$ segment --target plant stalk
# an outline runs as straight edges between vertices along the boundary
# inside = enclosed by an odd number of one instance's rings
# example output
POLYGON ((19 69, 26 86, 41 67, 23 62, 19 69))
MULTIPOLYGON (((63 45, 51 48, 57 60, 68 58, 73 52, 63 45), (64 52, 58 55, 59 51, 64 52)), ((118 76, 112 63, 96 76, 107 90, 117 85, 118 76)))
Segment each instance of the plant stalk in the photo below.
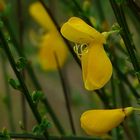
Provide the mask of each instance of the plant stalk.
POLYGON ((8 82, 8 72, 6 66, 6 62, 4 54, 2 52, 1 56, 2 60, 2 68, 4 83, 5 87, 6 101, 5 100, 6 104, 8 115, 10 127, 12 131, 15 131, 14 118, 13 113, 13 109, 11 95, 10 88, 8 82))
POLYGON ((137 59, 135 53, 135 48, 132 38, 131 40, 131 35, 128 28, 124 14, 122 7, 122 6, 117 4, 116 1, 112 0, 110 0, 110 4, 111 4, 113 10, 119 25, 122 29, 121 35, 123 39, 127 50, 131 61, 135 71, 135 73, 137 77, 139 82, 140 82, 140 67, 137 59))
MULTIPOLYGON (((3 49, 9 61, 12 68, 15 73, 16 76, 19 81, 21 88, 22 92, 26 98, 31 109, 34 115, 34 116, 39 124, 41 123, 42 119, 37 109, 35 104, 33 102, 29 92, 24 82, 24 79, 21 73, 17 70, 16 65, 16 63, 13 57, 8 45, 4 35, 2 31, 2 29, 0 29, 0 34, 1 42, 3 46, 3 49)), ((45 139, 48 140, 49 137, 47 131, 45 131, 44 134, 45 139)))
MULTIPOLYGON (((52 118, 57 128, 60 133, 61 134, 65 134, 65 132, 61 124, 56 116, 55 112, 54 111, 49 103, 48 99, 46 98, 41 98, 41 102, 45 105, 47 111, 48 111, 52 118)), ((3 17, 3 21, 9 33, 13 44, 14 44, 15 48, 19 55, 20 56, 24 57, 26 60, 26 57, 23 52, 20 48, 18 43, 14 36, 14 34, 6 17, 3 17)), ((38 80, 32 67, 31 64, 27 64, 27 67, 26 68, 29 76, 33 83, 35 88, 37 89, 35 90, 41 90, 42 92, 42 88, 39 82, 39 80, 38 80)))

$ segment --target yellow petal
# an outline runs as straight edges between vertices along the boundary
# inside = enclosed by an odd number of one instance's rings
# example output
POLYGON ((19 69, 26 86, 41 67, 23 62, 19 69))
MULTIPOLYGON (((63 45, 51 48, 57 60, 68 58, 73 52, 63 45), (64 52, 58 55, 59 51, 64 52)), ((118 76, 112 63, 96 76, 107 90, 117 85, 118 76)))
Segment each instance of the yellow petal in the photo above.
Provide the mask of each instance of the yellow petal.
POLYGON ((93 42, 103 43, 101 44, 105 43, 105 39, 103 35, 90 26, 82 20, 80 18, 76 17, 73 17, 69 19, 68 22, 67 22, 62 26, 61 31, 62 35, 69 40, 76 43, 89 43, 95 41, 93 42))
POLYGON ((81 123, 81 127, 84 129, 87 134, 92 135, 100 136, 104 135, 114 128, 115 127, 117 127, 125 118, 127 116, 131 113, 132 113, 133 109, 133 107, 128 107, 123 109, 118 109, 102 110, 91 110, 84 112, 81 116, 81 120, 80 118, 81 123), (126 114, 127 110, 130 113, 126 114))
POLYGON ((102 45, 103 44, 97 44, 93 43, 88 47, 88 51, 84 53, 83 54, 81 58, 82 66, 82 71, 84 84, 86 89, 89 90, 95 90, 101 88, 108 82, 111 77, 112 73, 112 65, 109 58, 108 57, 102 45))
POLYGON ((47 30, 52 31, 57 31, 57 30, 53 22, 48 14, 40 2, 36 2, 30 5, 32 6, 29 7, 29 11, 31 15, 41 26, 47 30))
POLYGON ((57 65, 56 61, 55 54, 56 53, 60 67, 62 67, 64 64, 66 60, 68 53, 67 47, 64 42, 62 38, 61 38, 59 34, 53 33, 49 33, 51 34, 48 34, 44 36, 40 45, 39 60, 41 65, 44 70, 55 70, 57 69, 57 65))

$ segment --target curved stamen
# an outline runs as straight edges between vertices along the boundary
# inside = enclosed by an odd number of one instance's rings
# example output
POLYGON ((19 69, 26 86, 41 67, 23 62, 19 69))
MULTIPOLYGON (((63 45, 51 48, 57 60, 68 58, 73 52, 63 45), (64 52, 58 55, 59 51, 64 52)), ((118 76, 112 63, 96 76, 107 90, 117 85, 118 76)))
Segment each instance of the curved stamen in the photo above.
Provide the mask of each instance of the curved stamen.
POLYGON ((75 44, 74 48, 73 48, 78 57, 81 58, 81 56, 88 52, 88 45, 86 44, 75 44))

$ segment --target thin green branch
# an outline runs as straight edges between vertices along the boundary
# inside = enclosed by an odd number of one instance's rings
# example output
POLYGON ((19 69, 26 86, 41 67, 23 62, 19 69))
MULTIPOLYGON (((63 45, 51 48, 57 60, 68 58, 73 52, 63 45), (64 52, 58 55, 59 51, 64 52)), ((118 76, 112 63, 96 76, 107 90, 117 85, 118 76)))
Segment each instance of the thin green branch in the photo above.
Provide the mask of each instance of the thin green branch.
MULTIPOLYGON (((118 59, 116 59, 117 57, 114 49, 112 46, 112 49, 110 49, 112 57, 112 64, 120 80, 122 80, 124 83, 125 81, 125 83, 131 91, 133 95, 136 99, 140 98, 140 95, 137 91, 133 86, 127 76, 127 74, 124 74, 120 69, 118 64, 116 60, 118 59)), ((118 48, 120 48, 120 46, 118 46, 119 44, 117 42, 116 46, 117 44, 118 48)), ((126 56, 126 53, 121 50, 119 51, 123 52, 126 56)))
MULTIPOLYGON (((112 75, 111 80, 111 86, 112 98, 113 108, 117 108, 118 106, 117 107, 117 102, 116 97, 117 99, 116 86, 114 76, 115 75, 112 75)), ((121 137, 122 135, 118 132, 120 131, 120 127, 118 127, 113 130, 112 131, 112 135, 114 136, 114 140, 118 140, 122 138, 121 137)))
MULTIPOLYGON (((88 137, 74 136, 50 136, 50 140, 103 140, 100 138, 96 138, 88 137)), ((27 133, 28 134, 24 133, 26 134, 14 133, 9 133, 10 137, 13 138, 24 139, 22 138, 27 139, 41 140, 45 140, 43 136, 41 135, 35 135, 27 133)), ((4 134, 2 133, 0 133, 0 137, 3 138, 4 138, 4 134)))
POLYGON ((140 96, 138 92, 136 90, 132 85, 128 79, 120 70, 114 63, 113 66, 115 69, 120 79, 124 81, 132 92, 134 96, 136 99, 139 98, 140 98, 140 96))
POLYGON ((139 11, 140 13, 140 8, 135 4, 133 0, 128 0, 127 3, 129 8, 133 13, 140 23, 140 16, 139 11))
POLYGON ((72 131, 75 136, 76 133, 76 129, 75 131, 74 123, 72 115, 72 113, 70 105, 70 101, 69 100, 67 87, 66 82, 60 67, 59 63, 58 58, 55 52, 54 53, 54 54, 57 66, 59 75, 60 77, 61 82, 63 90, 64 96, 66 103, 66 105, 68 113, 69 118, 72 131))
MULTIPOLYGON (((57 128, 60 133, 61 134, 65 134, 65 132, 61 124, 56 116, 55 112, 54 111, 49 103, 48 99, 46 98, 41 98, 41 102, 45 105, 47 112, 49 112, 49 113, 53 120, 57 128)), ((19 47, 19 45, 16 39, 15 38, 14 34, 9 23, 7 18, 5 17, 3 17, 3 21, 5 25, 5 26, 9 33, 11 38, 11 40, 17 51, 19 55, 20 56, 24 57, 25 59, 26 57, 23 52, 19 47)), ((43 91, 38 79, 37 78, 33 69, 31 65, 29 64, 28 63, 26 69, 28 73, 28 74, 34 85, 36 89, 36 90, 40 90, 43 91)))
POLYGON ((8 72, 6 66, 6 62, 5 57, 3 53, 1 53, 2 67, 3 76, 5 88, 5 92, 6 96, 5 98, 6 102, 5 100, 6 104, 5 102, 7 109, 8 115, 10 127, 12 131, 15 131, 14 119, 13 114, 13 108, 11 98, 10 90, 8 82, 8 72))
MULTIPOLYGON (((139 98, 139 95, 136 90, 131 84, 126 75, 121 72, 119 68, 116 59, 117 61, 116 57, 117 59, 116 53, 114 49, 112 49, 112 55, 114 62, 113 60, 113 65, 116 71, 117 76, 119 79, 120 80, 119 85, 119 91, 121 103, 121 106, 125 107, 126 106, 132 106, 131 99, 130 100, 130 95, 128 94, 127 93, 126 89, 124 84, 128 85, 128 86, 136 98, 136 99, 139 98)), ((116 107, 117 107, 117 103, 119 103, 120 103, 120 102, 119 102, 116 100, 118 97, 116 91, 115 81, 113 75, 111 80, 111 84, 113 97, 113 102, 116 107)), ((139 134, 138 132, 139 128, 136 122, 136 116, 135 118, 134 114, 132 114, 132 119, 134 128, 132 130, 134 134, 135 132, 135 136, 137 136, 138 140, 139 138, 139 134)), ((131 133, 132 134, 127 134, 128 137, 130 136, 128 135, 131 135, 131 137, 134 137, 134 135, 131 133)), ((127 132, 127 131, 125 128, 126 134, 127 132)), ((120 139, 122 138, 117 138, 120 139)), ((123 127, 124 129, 124 126, 123 127)))
MULTIPOLYGON (((85 13, 82 8, 81 8, 79 4, 76 0, 72 0, 72 1, 79 13, 79 15, 81 15, 83 19, 84 17, 84 19, 89 25, 93 26, 93 25, 90 20, 88 16, 87 18, 87 14, 86 16, 85 13)), ((69 2, 71 2, 70 0, 69 2)))
POLYGON ((95 90, 95 91, 103 103, 106 109, 107 108, 112 108, 112 107, 109 102, 109 99, 105 93, 103 88, 100 90, 95 90))
POLYGON ((136 74, 139 81, 140 83, 140 76, 139 71, 140 73, 140 67, 137 59, 135 53, 135 47, 133 42, 131 38, 131 35, 128 28, 125 17, 123 11, 122 7, 115 2, 117 1, 111 0, 110 1, 111 5, 115 15, 118 22, 118 23, 122 29, 121 35, 123 39, 126 46, 126 48, 128 52, 130 58, 135 71, 135 75, 136 74))
MULTIPOLYGON (((42 119, 37 109, 35 104, 33 102, 29 92, 25 84, 22 74, 18 71, 16 67, 16 63, 13 57, 8 45, 4 35, 1 28, 0 29, 0 34, 1 42, 3 46, 3 50, 4 50, 7 57, 13 70, 15 73, 15 74, 19 81, 20 85, 22 89, 22 92, 26 98, 31 109, 34 115, 34 116, 39 124, 41 123, 42 119)), ((46 139, 47 140, 49 137, 47 131, 46 132, 45 130, 44 135, 46 139)))
MULTIPOLYGON (((123 82, 121 81, 120 80, 119 87, 119 92, 120 98, 121 102, 120 100, 121 103, 120 103, 122 107, 128 106, 132 106, 130 102, 127 94, 125 93, 127 93, 126 90, 126 89, 123 82)), ((127 136, 129 140, 134 140, 136 136, 135 134, 134 136, 134 132, 133 129, 128 126, 127 122, 123 122, 122 124, 123 128, 124 129, 127 136)), ((134 125, 135 124, 135 120, 133 120, 134 125)), ((135 127, 137 127, 137 130, 138 128, 136 124, 135 127)))
MULTIPOLYGON (((50 140, 102 140, 99 138, 86 137, 76 136, 50 136, 50 140)), ((16 138, 20 139, 24 138, 25 139, 30 139, 41 140, 45 140, 43 136, 41 135, 26 134, 14 133, 9 133, 9 134, 11 138, 15 138, 16 140, 16 138)), ((0 132, 0 137, 2 138, 5 136, 1 133, 0 132)))
POLYGON ((101 0, 97 0, 94 2, 96 7, 97 7, 97 12, 98 10, 97 14, 98 12, 98 16, 99 18, 101 23, 105 21, 106 17, 105 19, 105 15, 102 7, 101 0))
MULTIPOLYGON (((17 0, 17 12, 19 27, 19 42, 21 50, 24 51, 24 46, 23 39, 24 31, 23 16, 22 1, 21 0, 17 0)), ((21 94, 21 102, 22 114, 22 118, 25 131, 27 128, 27 114, 26 103, 25 98, 23 94, 21 94)), ((25 81, 25 68, 22 72, 24 79, 25 81)))

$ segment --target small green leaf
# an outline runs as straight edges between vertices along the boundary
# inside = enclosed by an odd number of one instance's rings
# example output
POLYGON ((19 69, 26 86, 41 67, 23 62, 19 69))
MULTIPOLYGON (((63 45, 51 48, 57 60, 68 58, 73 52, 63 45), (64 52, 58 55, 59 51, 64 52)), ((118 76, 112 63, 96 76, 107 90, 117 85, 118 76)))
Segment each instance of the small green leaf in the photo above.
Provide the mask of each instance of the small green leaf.
POLYGON ((28 62, 25 58, 21 57, 22 58, 19 58, 16 64, 17 69, 18 71, 22 71, 26 66, 28 62))
POLYGON ((45 118, 47 117, 43 118, 41 123, 40 126, 43 130, 44 130, 51 127, 51 123, 45 118))
POLYGON ((2 140, 10 140, 10 136, 7 129, 5 128, 4 127, 2 131, 3 137, 3 138, 0 139, 2 140))
POLYGON ((6 39, 9 44, 11 40, 11 39, 9 35, 5 37, 7 38, 6 39))
POLYGON ((118 30, 120 32, 122 29, 119 25, 118 23, 114 23, 111 28, 112 31, 118 30))
POLYGON ((42 97, 43 97, 43 92, 41 91, 33 91, 32 96, 32 98, 33 102, 37 104, 42 97))
POLYGON ((36 135, 42 134, 42 131, 41 133, 39 125, 35 125, 32 130, 32 132, 36 135))
POLYGON ((14 89, 21 90, 21 88, 20 84, 18 80, 15 80, 11 78, 8 80, 9 83, 14 89))
POLYGON ((25 129, 24 125, 22 121, 19 121, 19 126, 22 131, 25 131, 25 129))
POLYGON ((44 133, 46 129, 51 127, 50 121, 49 123, 48 121, 45 117, 44 120, 43 118, 40 124, 41 125, 35 125, 32 130, 32 131, 35 135, 39 135, 40 133, 40 135, 44 133))

